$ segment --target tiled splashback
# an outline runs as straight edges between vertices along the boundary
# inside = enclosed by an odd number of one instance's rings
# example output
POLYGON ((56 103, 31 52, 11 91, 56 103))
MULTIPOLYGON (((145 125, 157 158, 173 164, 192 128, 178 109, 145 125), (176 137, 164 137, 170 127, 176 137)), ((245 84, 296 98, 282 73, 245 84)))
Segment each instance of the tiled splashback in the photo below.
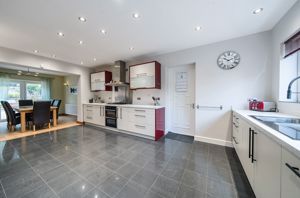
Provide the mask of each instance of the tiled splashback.
POLYGON ((160 97, 159 103, 162 105, 163 103, 163 98, 161 98, 161 90, 153 89, 145 89, 143 90, 134 90, 132 96, 132 100, 133 104, 151 105, 155 104, 154 103, 152 99, 153 95, 155 97, 160 97))

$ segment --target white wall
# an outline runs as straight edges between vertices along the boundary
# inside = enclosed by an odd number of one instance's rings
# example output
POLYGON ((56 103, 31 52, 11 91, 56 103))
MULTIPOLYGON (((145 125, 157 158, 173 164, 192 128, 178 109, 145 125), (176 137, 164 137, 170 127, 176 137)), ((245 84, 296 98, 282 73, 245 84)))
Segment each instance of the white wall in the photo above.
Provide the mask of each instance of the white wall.
MULTIPOLYGON (((198 47, 159 56, 129 62, 128 65, 154 60, 160 62, 162 66, 162 90, 138 90, 133 92, 133 103, 151 103, 151 96, 160 96, 162 104, 168 106, 168 101, 165 101, 166 86, 166 68, 181 65, 195 63, 196 67, 196 104, 203 105, 216 106, 223 105, 224 109, 222 111, 218 110, 205 110, 201 109, 196 111, 196 139, 224 145, 231 145, 231 108, 242 109, 247 108, 249 98, 254 97, 266 100, 271 100, 271 82, 272 78, 271 69, 271 43, 271 32, 261 33, 217 43, 198 47), (216 63, 218 55, 227 50, 234 50, 241 54, 241 63, 234 69, 229 71, 225 71, 219 68, 216 63), (137 97, 141 97, 141 101, 136 100, 137 97)), ((168 108, 167 110, 167 121, 169 117, 168 108)), ((167 128, 169 127, 169 123, 167 123, 167 128)))
POLYGON ((79 75, 80 77, 78 83, 78 102, 77 100, 78 108, 78 114, 77 118, 79 122, 83 120, 82 111, 82 102, 88 102, 88 99, 92 97, 90 90, 90 69, 86 68, 76 65, 52 59, 34 55, 18 51, 0 47, 0 63, 7 63, 19 65, 28 67, 37 68, 41 66, 46 70, 66 73, 70 74, 79 75))
MULTIPOLYGON (((272 34, 272 46, 273 52, 272 50, 273 56, 272 62, 273 70, 273 79, 272 96, 274 100, 278 101, 279 95, 279 73, 280 51, 280 45, 292 35, 298 31, 300 30, 300 1, 298 1, 289 11, 279 22, 273 29, 272 34)), ((300 104, 295 103, 279 102, 278 103, 278 107, 280 112, 292 114, 300 116, 300 104)))

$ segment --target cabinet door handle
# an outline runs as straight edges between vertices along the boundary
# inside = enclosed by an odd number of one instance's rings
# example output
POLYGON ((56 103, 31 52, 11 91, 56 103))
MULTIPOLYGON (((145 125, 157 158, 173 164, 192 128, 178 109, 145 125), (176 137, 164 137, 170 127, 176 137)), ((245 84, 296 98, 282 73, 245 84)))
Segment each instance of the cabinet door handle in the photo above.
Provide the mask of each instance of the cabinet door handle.
POLYGON ((93 111, 88 109, 85 111, 91 112, 93 111))
POLYGON ((249 143, 248 148, 249 146, 248 151, 248 158, 251 158, 251 134, 252 130, 253 129, 249 128, 249 143))
POLYGON ((145 112, 145 110, 137 109, 135 109, 135 111, 140 112, 145 112))
POLYGON ((284 164, 295 174, 300 178, 299 168, 291 166, 290 164, 286 163, 284 164))
POLYGON ((147 128, 145 126, 141 125, 135 125, 136 127, 145 128, 147 128))
POLYGON ((251 157, 252 155, 251 161, 253 164, 255 160, 256 162, 256 159, 254 157, 254 135, 255 135, 258 133, 253 130, 252 131, 252 153, 251 157))
POLYGON ((135 114, 134 116, 137 117, 144 117, 145 118, 147 116, 143 115, 139 115, 135 114))
POLYGON ((120 117, 122 120, 122 106, 120 109, 120 117))

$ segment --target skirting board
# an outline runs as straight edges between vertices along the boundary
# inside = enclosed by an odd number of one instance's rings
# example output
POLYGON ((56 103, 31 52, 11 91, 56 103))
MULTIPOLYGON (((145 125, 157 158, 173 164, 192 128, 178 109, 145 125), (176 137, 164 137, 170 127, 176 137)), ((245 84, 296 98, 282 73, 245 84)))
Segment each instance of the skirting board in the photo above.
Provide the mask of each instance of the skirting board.
POLYGON ((229 147, 233 147, 233 146, 232 142, 219 139, 212 138, 200 136, 195 136, 194 139, 196 141, 204 142, 207 143, 219 145, 229 147))

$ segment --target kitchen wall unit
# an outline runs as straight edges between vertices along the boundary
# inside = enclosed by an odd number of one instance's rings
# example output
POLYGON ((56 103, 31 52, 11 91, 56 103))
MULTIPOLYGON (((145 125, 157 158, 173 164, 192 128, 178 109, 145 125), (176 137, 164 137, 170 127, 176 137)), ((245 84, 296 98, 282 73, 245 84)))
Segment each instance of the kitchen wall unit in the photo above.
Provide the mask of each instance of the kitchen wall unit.
MULTIPOLYGON (((157 140, 164 136, 165 126, 165 108, 156 106, 144 105, 115 105, 109 104, 109 106, 117 106, 117 127, 118 131, 123 132, 123 131, 128 133, 137 135, 157 140)), ((104 127, 105 125, 105 104, 96 103, 84 104, 84 121, 89 123, 104 127)))
POLYGON ((130 89, 161 89, 161 66, 159 62, 155 61, 151 62, 135 65, 130 66, 129 69, 130 89))
POLYGON ((264 129, 243 115, 233 112, 233 132, 232 136, 233 140, 233 144, 236 151, 241 162, 250 184, 257 198, 270 198, 268 197, 276 198, 299 197, 300 189, 300 173, 298 168, 300 168, 300 159, 295 156, 288 151, 278 142, 280 140, 273 139, 268 129, 264 129), (239 122, 235 122, 237 118, 239 122), (238 132, 234 131, 238 128, 238 132), (285 165, 289 163, 289 166, 285 165))
POLYGON ((112 89, 112 87, 110 86, 105 86, 105 84, 110 82, 112 79, 112 72, 106 71, 101 71, 103 72, 92 73, 91 76, 91 91, 111 91, 112 89))

